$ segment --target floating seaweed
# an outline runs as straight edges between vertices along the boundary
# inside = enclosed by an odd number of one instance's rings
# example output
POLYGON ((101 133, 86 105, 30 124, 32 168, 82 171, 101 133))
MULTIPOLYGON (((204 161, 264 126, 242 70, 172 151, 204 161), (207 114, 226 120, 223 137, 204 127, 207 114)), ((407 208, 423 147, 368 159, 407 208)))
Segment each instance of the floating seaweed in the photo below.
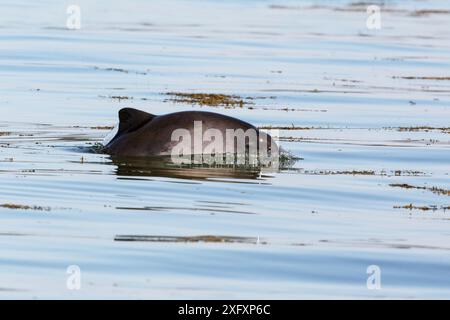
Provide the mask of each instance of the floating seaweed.
POLYGON ((7 203, 5 204, 0 204, 0 207, 4 208, 20 210, 28 210, 45 211, 49 211, 52 209, 49 207, 35 206, 23 205, 17 204, 7 203))
POLYGON ((439 195, 443 195, 450 196, 450 190, 448 190, 441 188, 433 186, 434 187, 428 187, 416 186, 407 184, 403 183, 405 184, 391 184, 388 186, 394 187, 398 187, 406 189, 412 189, 427 190, 439 195))
POLYGON ((450 206, 439 206, 435 205, 421 206, 416 206, 411 203, 406 205, 400 206, 395 206, 392 208, 401 209, 417 210, 426 211, 433 211, 442 210, 447 211, 445 210, 450 210, 450 206))
POLYGON ((116 235, 113 241, 129 241, 152 242, 161 242, 178 243, 182 242, 189 243, 197 243, 201 242, 210 243, 238 243, 261 244, 266 244, 266 242, 261 242, 259 238, 247 237, 223 236, 210 235, 190 236, 171 236, 149 235, 116 235))
POLYGON ((443 81, 450 80, 450 77, 448 76, 395 76, 392 78, 396 79, 415 80, 434 80, 443 81))
POLYGON ((242 98, 237 95, 218 94, 198 93, 169 92, 165 94, 173 97, 167 100, 178 103, 196 104, 202 106, 217 106, 240 107, 244 107, 242 106, 254 103, 245 100, 251 100, 248 98, 242 98))

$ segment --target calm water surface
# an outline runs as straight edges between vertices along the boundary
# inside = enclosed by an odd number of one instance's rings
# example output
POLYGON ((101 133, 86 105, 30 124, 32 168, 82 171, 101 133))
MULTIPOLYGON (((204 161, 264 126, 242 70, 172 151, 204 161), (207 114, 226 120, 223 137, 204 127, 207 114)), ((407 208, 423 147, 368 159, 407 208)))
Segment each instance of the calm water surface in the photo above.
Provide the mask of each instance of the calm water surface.
POLYGON ((0 298, 450 298, 450 138, 450 5, 444 1, 392 1, 382 9, 382 30, 367 30, 365 8, 346 1, 136 1, 81 1, 81 30, 66 30, 67 2, 51 1, 0 1, 0 298), (234 116, 259 126, 295 127, 280 131, 280 144, 300 160, 288 169, 251 178, 210 175, 181 178, 170 172, 131 172, 124 170, 105 155, 87 151, 100 142, 117 120, 118 109, 132 106, 158 115, 183 110, 208 110, 234 116), (207 107, 169 101, 166 92, 230 94, 254 98, 242 108, 207 107), (66 284, 70 264, 81 268, 81 290, 68 290, 66 284), (381 290, 367 290, 368 266, 377 265, 381 271, 381 290), (227 242, 214 241, 226 236, 227 242))

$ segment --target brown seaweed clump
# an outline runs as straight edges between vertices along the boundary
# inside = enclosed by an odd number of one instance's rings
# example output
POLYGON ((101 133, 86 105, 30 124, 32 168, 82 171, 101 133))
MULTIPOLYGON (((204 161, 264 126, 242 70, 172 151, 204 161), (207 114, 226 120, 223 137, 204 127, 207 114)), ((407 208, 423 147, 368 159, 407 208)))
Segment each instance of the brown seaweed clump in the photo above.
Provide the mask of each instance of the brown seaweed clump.
POLYGON ((433 186, 434 187, 428 187, 416 186, 407 184, 403 183, 405 184, 391 184, 388 186, 394 187, 398 187, 406 189, 414 189, 431 191, 431 192, 439 195, 443 195, 450 196, 450 190, 448 190, 441 188, 433 186))
POLYGON ((250 102, 245 100, 239 96, 235 95, 218 94, 198 93, 189 93, 173 92, 165 93, 173 98, 171 98, 168 100, 178 103, 196 104, 202 106, 214 106, 237 107, 241 107, 241 108, 245 105, 254 104, 250 102))
POLYGON ((323 129, 319 127, 304 127, 296 126, 293 124, 290 126, 279 126, 265 125, 257 127, 260 129, 267 130, 306 130, 323 129))
POLYGON ((141 235, 118 235, 113 239, 116 241, 133 241, 156 242, 173 242, 178 243, 182 242, 191 243, 203 242, 208 243, 250 243, 257 244, 255 243, 265 244, 265 242, 259 242, 259 239, 253 238, 242 237, 224 236, 208 235, 192 236, 163 236, 141 235))
POLYGON ((450 80, 450 76, 403 76, 399 77, 393 77, 394 79, 401 78, 399 79, 412 80, 430 80, 445 81, 450 80))
POLYGON ((110 130, 114 129, 114 126, 108 126, 104 125, 106 126, 96 126, 90 127, 90 129, 97 130, 110 130))
POLYGON ((129 100, 133 99, 133 97, 125 96, 110 96, 109 98, 113 99, 114 100, 118 100, 119 102, 123 100, 129 100))
POLYGON ((450 206, 439 206, 435 205, 425 206, 416 206, 411 203, 406 205, 400 206, 394 206, 394 208, 399 209, 419 210, 424 211, 433 211, 442 210, 447 211, 445 210, 450 210, 450 206))
POLYGON ((450 133, 450 127, 440 127, 422 126, 417 126, 413 127, 400 127, 396 130, 403 132, 417 132, 421 131, 425 132, 436 131, 440 131, 443 133, 450 133))
POLYGON ((0 207, 4 208, 20 210, 30 210, 45 211, 49 211, 51 210, 50 207, 34 206, 23 205, 17 204, 5 203, 7 204, 0 204, 0 207))
POLYGON ((427 16, 434 14, 450 14, 450 10, 440 9, 423 9, 421 10, 417 10, 412 12, 411 15, 414 16, 418 17, 427 16))

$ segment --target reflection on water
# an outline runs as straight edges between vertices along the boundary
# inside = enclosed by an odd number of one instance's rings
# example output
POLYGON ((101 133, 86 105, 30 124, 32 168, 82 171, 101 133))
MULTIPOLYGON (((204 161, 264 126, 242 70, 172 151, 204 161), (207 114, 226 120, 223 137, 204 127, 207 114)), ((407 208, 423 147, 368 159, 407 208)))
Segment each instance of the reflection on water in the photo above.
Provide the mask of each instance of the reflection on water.
MULTIPOLYGON (((282 170, 288 170, 294 167, 299 158, 284 152, 276 162, 278 166, 271 166, 272 162, 265 166, 260 164, 253 165, 249 164, 235 164, 231 165, 210 163, 209 161, 187 161, 183 163, 174 162, 170 156, 134 157, 123 157, 111 156, 112 163, 117 166, 115 173, 119 176, 155 176, 185 179, 231 178, 240 179, 259 179, 268 175, 273 174, 282 170)), ((103 151, 99 147, 96 152, 103 151)), ((90 152, 94 148, 90 148, 90 152)))
POLYGON ((262 168, 250 166, 217 166, 204 164, 200 165, 190 164, 177 164, 173 163, 170 157, 159 156, 161 157, 134 158, 130 157, 124 158, 112 157, 113 164, 117 166, 115 173, 119 176, 154 176, 187 179, 229 178, 246 179, 259 179, 262 168))
POLYGON ((79 0, 83 20, 81 30, 65 30, 65 4, 52 0, 44 4, 23 0, 2 4, 2 16, 9 18, 2 23, 0 69, 3 79, 0 89, 0 298, 273 298, 448 298, 450 290, 449 195, 449 165, 450 71, 449 3, 444 1, 394 1, 382 6, 382 29, 367 30, 365 4, 347 0, 294 2, 281 0, 265 1, 141 1, 79 0), (112 159, 97 148, 123 107, 138 108, 157 115, 190 110, 212 111, 238 118, 262 128, 279 128, 281 145, 291 156, 287 166, 266 174, 264 168, 177 166, 158 159, 112 159), (242 103, 210 105, 189 100, 173 101, 166 93, 177 92, 201 98, 240 96, 242 103), (67 265, 78 265, 82 271, 82 291, 65 290, 67 265), (379 265, 382 275, 382 291, 366 289, 367 266, 379 265))

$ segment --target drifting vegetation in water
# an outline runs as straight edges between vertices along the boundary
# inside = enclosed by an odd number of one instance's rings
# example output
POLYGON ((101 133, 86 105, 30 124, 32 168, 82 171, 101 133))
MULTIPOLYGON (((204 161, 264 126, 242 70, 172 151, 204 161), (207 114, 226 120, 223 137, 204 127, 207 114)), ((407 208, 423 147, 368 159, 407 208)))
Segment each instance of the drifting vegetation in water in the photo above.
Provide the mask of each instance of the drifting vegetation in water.
POLYGON ((100 126, 80 126, 76 125, 78 126, 73 126, 70 128, 81 128, 85 129, 100 130, 111 130, 115 127, 113 126, 106 125, 100 126))
POLYGON ((322 170, 318 171, 315 171, 314 174, 325 175, 376 175, 376 172, 372 170, 363 170, 337 171, 333 171, 322 170))
POLYGON ((442 77, 430 76, 426 77, 408 76, 394 76, 393 79, 397 79, 412 80, 429 80, 442 81, 446 81, 450 80, 450 77, 442 77))
POLYGON ((134 71, 121 68, 112 68, 114 67, 103 68, 95 66, 94 69, 97 70, 110 71, 124 73, 128 74, 129 73, 142 75, 146 75, 148 73, 146 72, 138 71, 134 71))
POLYGON ((322 129, 324 128, 312 127, 304 127, 296 126, 293 124, 290 126, 277 126, 267 125, 259 126, 258 129, 275 130, 275 129, 280 130, 311 130, 318 129, 322 129))
POLYGON ((368 6, 372 5, 376 5, 382 8, 383 12, 395 13, 399 13, 413 17, 427 17, 431 15, 446 15, 450 14, 450 10, 444 9, 428 9, 410 10, 391 5, 388 6, 385 1, 374 1, 370 2, 362 1, 358 1, 356 2, 352 2, 345 6, 330 6, 320 5, 316 4, 303 6, 297 5, 269 5, 269 9, 286 10, 325 10, 330 9, 334 11, 343 12, 365 12, 368 6))
POLYGON ((400 206, 394 206, 394 208, 399 209, 419 210, 424 211, 433 211, 442 210, 447 211, 445 210, 450 210, 450 206, 439 206, 435 205, 425 206, 416 206, 411 203, 406 205, 400 206))
POLYGON ((191 93, 171 92, 167 93, 167 95, 172 96, 168 100, 178 103, 182 103, 195 104, 203 106, 219 106, 238 107, 242 107, 248 104, 254 104, 246 100, 237 95, 216 94, 198 93, 191 93))
POLYGON ((420 17, 421 16, 428 16, 432 14, 450 14, 450 10, 438 9, 423 9, 421 10, 416 10, 411 13, 412 16, 420 17))
POLYGON ((446 133, 450 134, 450 127, 440 127, 422 126, 417 126, 413 127, 401 127, 397 128, 398 131, 407 132, 417 132, 421 131, 425 132, 436 131, 441 131, 442 133, 446 133))
POLYGON ((122 100, 129 100, 133 99, 133 97, 123 96, 110 96, 109 98, 117 100, 119 100, 119 102, 122 100))
POLYGON ((131 241, 154 242, 171 242, 176 243, 183 242, 196 243, 200 242, 213 243, 241 243, 266 244, 265 242, 261 242, 256 238, 241 237, 225 236, 205 235, 195 236, 163 236, 141 235, 118 235, 113 239, 116 241, 131 241))
POLYGON ((426 174, 424 172, 409 170, 392 170, 388 171, 384 170, 379 171, 371 170, 311 170, 299 169, 297 170, 293 170, 300 174, 311 175, 343 175, 366 176, 422 176, 426 174))
POLYGON ((93 126, 95 127, 90 127, 90 129, 97 130, 111 130, 115 127, 113 126, 93 126))
POLYGON ((396 79, 400 78, 398 79, 415 80, 434 80, 443 81, 450 80, 450 76, 395 76, 392 78, 396 79))
POLYGON ((318 112, 327 112, 327 110, 321 109, 312 109, 296 108, 280 107, 256 106, 254 102, 255 100, 276 99, 276 96, 241 97, 237 95, 216 94, 200 93, 167 92, 166 95, 170 96, 172 97, 163 101, 167 102, 184 103, 193 105, 215 107, 224 107, 225 109, 244 108, 244 107, 250 110, 282 111, 318 112))
POLYGON ((0 204, 0 207, 4 208, 22 210, 27 210, 46 211, 50 211, 51 209, 50 207, 34 206, 24 205, 7 203, 5 204, 0 204))
POLYGON ((433 187, 429 187, 415 186, 407 184, 391 184, 388 186, 394 187, 398 187, 406 189, 412 189, 427 190, 439 195, 443 195, 450 196, 450 190, 442 189, 444 188, 433 187))

